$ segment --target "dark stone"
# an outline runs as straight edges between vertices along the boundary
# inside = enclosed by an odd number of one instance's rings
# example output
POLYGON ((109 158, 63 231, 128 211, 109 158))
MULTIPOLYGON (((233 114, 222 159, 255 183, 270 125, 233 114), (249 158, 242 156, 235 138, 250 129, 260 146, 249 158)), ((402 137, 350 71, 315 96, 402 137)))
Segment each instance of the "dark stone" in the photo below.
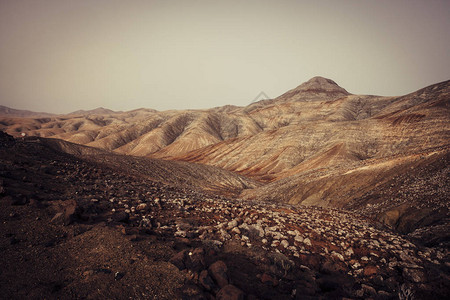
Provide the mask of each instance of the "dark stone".
POLYGON ((185 249, 185 248, 190 246, 191 245, 191 241, 187 238, 185 238, 177 237, 176 239, 175 237, 175 241, 174 248, 176 250, 180 250, 185 249))
POLYGON ((371 286, 370 285, 362 284, 361 287, 364 292, 364 295, 367 295, 373 297, 377 295, 377 293, 375 289, 371 286))
POLYGON ((394 292, 396 291, 399 284, 399 281, 394 277, 390 277, 385 280, 384 279, 384 284, 385 288, 387 288, 389 292, 394 292))
POLYGON ((302 280, 297 282, 296 291, 296 295, 295 293, 296 298, 294 299, 306 299, 303 297, 308 296, 312 296, 316 294, 317 290, 318 290, 316 285, 313 283, 306 281, 305 281, 302 280))
POLYGON ((130 217, 128 213, 126 212, 122 211, 120 212, 116 212, 116 213, 112 215, 112 220, 116 222, 128 223, 130 217))
POLYGON ((18 206, 20 205, 24 205, 28 203, 28 199, 24 196, 19 196, 17 197, 12 197, 12 199, 11 204, 14 205, 18 206))
POLYGON ((226 264, 222 261, 216 261, 216 262, 212 264, 209 268, 209 272, 211 276, 215 281, 218 285, 221 288, 229 284, 227 273, 226 275, 227 269, 227 268, 226 264))
POLYGON ((245 295, 244 294, 241 290, 236 287, 232 285, 226 285, 218 292, 216 296, 216 300, 243 300, 245 295))
POLYGON ((426 280, 425 275, 421 270, 405 268, 403 270, 403 277, 412 282, 418 283, 425 282, 426 280))
POLYGON ((294 269, 295 263, 283 254, 281 253, 269 253, 268 257, 271 263, 270 269, 273 274, 279 277, 293 279, 291 275, 293 275, 291 273, 294 269))
POLYGON ((119 280, 123 278, 125 275, 125 274, 120 272, 116 272, 114 276, 115 281, 116 280, 119 280))
POLYGON ((270 285, 274 287, 278 285, 279 281, 274 278, 268 274, 266 273, 264 273, 261 277, 261 281, 262 283, 270 285))
POLYGON ((191 270, 195 272, 198 272, 205 268, 205 253, 203 248, 197 248, 190 252, 188 254, 189 259, 186 260, 186 268, 191 270))
POLYGON ((347 290, 350 290, 353 285, 354 281, 352 280, 354 279, 349 276, 344 274, 340 274, 336 275, 325 275, 318 279, 317 280, 316 282, 321 290, 326 293, 331 292, 335 292, 342 293, 347 290))
POLYGON ((327 292, 333 291, 339 288, 340 287, 340 283, 334 278, 330 276, 326 276, 328 277, 324 277, 318 280, 319 286, 322 291, 327 292))
POLYGON ((57 204, 57 212, 53 218, 51 219, 51 223, 56 224, 64 225, 68 225, 72 223, 77 217, 79 213, 80 209, 76 201, 74 200, 65 200, 67 201, 62 201, 57 204))
POLYGON ((204 289, 208 291, 210 291, 216 288, 216 286, 214 282, 210 276, 209 275, 207 270, 204 270, 200 272, 199 277, 199 282, 204 289))
POLYGON ((186 269, 186 267, 185 263, 188 252, 187 250, 184 250, 174 255, 169 261, 171 263, 177 267, 180 270, 186 269))
POLYGON ((192 284, 185 284, 182 288, 182 299, 185 300, 206 300, 208 299, 201 289, 201 288, 196 285, 192 284))
POLYGON ((322 264, 320 268, 320 270, 322 273, 329 274, 333 274, 342 272, 346 272, 347 270, 346 266, 341 262, 340 262, 330 259, 327 258, 322 264))

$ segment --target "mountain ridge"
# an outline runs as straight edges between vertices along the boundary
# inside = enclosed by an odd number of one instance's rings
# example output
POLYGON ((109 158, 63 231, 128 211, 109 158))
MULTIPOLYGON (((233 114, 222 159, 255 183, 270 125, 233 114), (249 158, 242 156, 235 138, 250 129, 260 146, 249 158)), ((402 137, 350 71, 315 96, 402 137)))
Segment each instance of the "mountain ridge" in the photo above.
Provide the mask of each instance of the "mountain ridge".
POLYGON ((386 182, 407 172, 407 166, 424 165, 429 160, 415 160, 422 155, 426 156, 439 148, 444 154, 448 151, 450 138, 449 125, 450 80, 429 86, 403 96, 395 97, 350 94, 331 80, 321 77, 315 77, 274 99, 256 102, 245 107, 227 106, 207 110, 159 111, 144 109, 112 113, 103 109, 96 111, 108 113, 23 119, 5 118, 0 119, 1 129, 16 137, 23 135, 49 137, 130 155, 203 164, 221 168, 250 178, 263 185, 242 191, 239 196, 246 199, 265 199, 269 201, 332 207, 343 207, 369 193, 379 182, 386 182), (343 185, 342 190, 333 188, 337 184, 343 185), (358 175, 366 179, 358 182, 358 175))

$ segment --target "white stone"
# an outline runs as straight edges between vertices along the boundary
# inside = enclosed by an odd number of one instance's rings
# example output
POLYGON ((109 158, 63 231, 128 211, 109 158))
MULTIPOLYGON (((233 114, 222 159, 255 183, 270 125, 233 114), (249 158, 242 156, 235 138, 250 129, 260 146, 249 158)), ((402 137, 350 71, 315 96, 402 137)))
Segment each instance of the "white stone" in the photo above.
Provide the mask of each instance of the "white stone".
POLYGON ((297 234, 294 239, 296 242, 302 243, 304 240, 302 236, 298 234, 297 234))
POLYGON ((241 234, 241 232, 238 227, 234 227, 231 231, 233 233, 237 234, 241 234))
POLYGON ((289 242, 286 240, 282 240, 280 244, 282 246, 285 248, 289 247, 289 242))
POLYGON ((333 251, 331 255, 337 258, 341 261, 345 261, 344 257, 339 253, 334 251, 333 251))
POLYGON ((312 244, 309 238, 307 238, 303 240, 303 243, 309 246, 312 246, 312 244))
POLYGON ((355 254, 354 253, 354 252, 352 248, 351 247, 349 248, 345 251, 345 255, 349 257, 350 257, 355 254))
POLYGON ((147 208, 147 204, 146 203, 142 203, 138 205, 137 204, 136 209, 138 211, 143 210, 147 208))

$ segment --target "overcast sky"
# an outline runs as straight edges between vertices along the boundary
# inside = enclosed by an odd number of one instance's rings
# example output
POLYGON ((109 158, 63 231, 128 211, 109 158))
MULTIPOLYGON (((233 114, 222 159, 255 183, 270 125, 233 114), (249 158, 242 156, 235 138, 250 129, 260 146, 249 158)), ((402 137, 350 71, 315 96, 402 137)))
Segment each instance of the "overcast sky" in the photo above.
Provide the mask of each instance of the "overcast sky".
POLYGON ((273 98, 317 75, 332 79, 350 92, 356 94, 403 95, 431 84, 450 79, 450 0, 389 0, 233 1, 69 0, 0 0, 0 104, 14 108, 57 113, 66 113, 80 109, 92 109, 100 106, 116 110, 129 110, 142 107, 158 109, 208 108, 227 104, 248 105, 261 91, 273 98))

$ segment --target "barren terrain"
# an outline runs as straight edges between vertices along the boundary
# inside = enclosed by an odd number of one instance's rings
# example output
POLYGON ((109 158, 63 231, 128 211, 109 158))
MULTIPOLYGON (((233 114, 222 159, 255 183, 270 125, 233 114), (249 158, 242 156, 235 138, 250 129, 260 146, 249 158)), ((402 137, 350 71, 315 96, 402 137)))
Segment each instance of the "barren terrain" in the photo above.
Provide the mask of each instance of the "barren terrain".
POLYGON ((261 101, 244 107, 226 106, 206 110, 162 111, 143 109, 119 113, 102 108, 91 111, 78 111, 68 115, 48 115, 4 108, 0 112, 0 130, 0 147, 1 265, 2 298, 20 298, 265 299, 369 298, 384 299, 441 298, 449 294, 449 201, 450 81, 439 83, 401 97, 386 97, 351 94, 331 80, 315 77, 275 99, 261 101))

